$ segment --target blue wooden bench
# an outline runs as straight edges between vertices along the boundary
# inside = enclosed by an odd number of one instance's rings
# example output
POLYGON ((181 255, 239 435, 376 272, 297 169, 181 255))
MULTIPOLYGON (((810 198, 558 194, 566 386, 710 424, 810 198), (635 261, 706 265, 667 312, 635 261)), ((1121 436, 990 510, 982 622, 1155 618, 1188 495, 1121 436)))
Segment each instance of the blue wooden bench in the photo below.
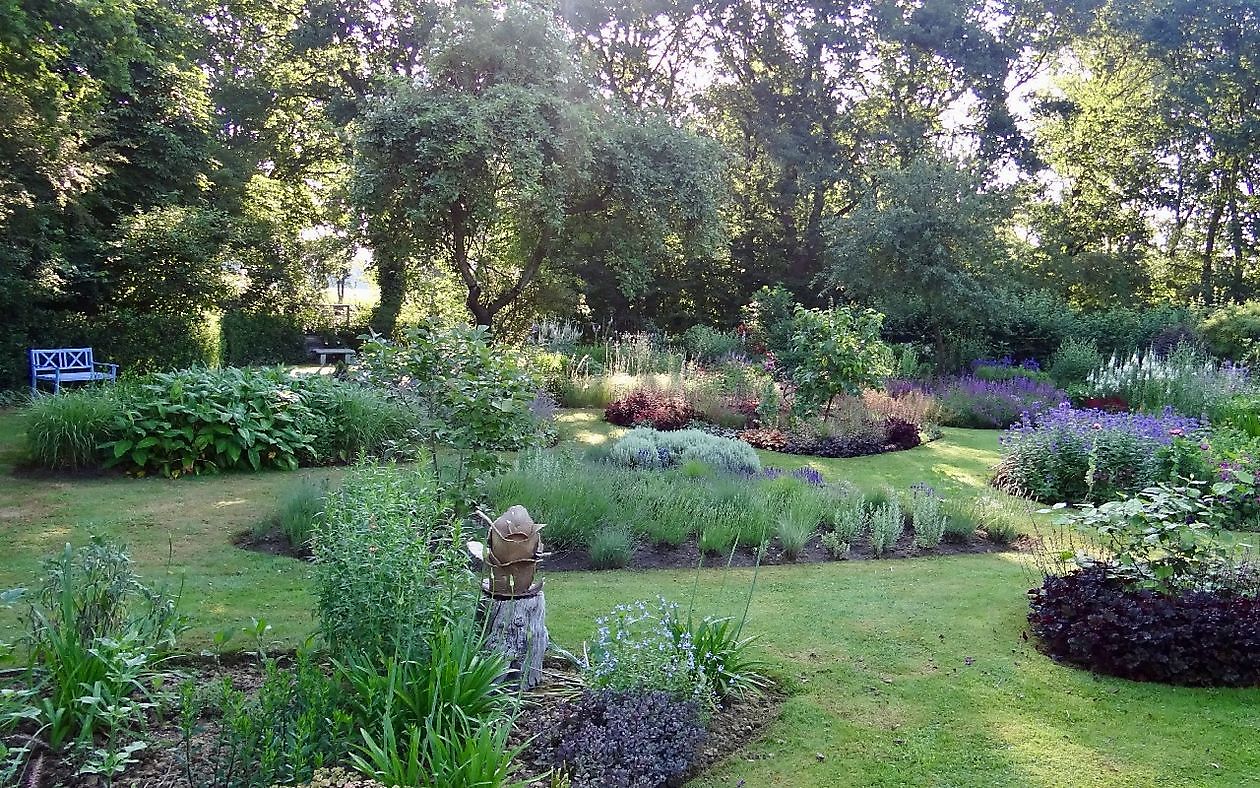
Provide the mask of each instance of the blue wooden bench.
POLYGON ((61 385, 68 382, 87 382, 108 380, 112 381, 116 380, 118 364, 94 362, 92 348, 61 348, 59 349, 33 349, 29 350, 31 374, 31 386, 32 394, 37 393, 40 381, 52 383, 53 394, 59 392, 61 385))

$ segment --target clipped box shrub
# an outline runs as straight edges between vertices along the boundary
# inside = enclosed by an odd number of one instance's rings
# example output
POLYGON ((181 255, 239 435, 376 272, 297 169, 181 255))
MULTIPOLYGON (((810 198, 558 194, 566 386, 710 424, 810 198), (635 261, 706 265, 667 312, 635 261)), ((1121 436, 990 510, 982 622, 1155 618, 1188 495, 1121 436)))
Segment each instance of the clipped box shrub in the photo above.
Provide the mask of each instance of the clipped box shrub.
POLYGON ((224 313, 220 322, 223 364, 235 366, 247 366, 270 365, 285 363, 302 363, 308 360, 304 343, 304 332, 296 319, 291 316, 233 310, 224 313))
POLYGON ((1099 569, 1083 569, 1066 575, 1047 577, 1042 586, 1031 591, 1030 628, 1048 655, 1057 660, 1100 673, 1135 680, 1197 686, 1224 686, 1247 687, 1260 685, 1260 599, 1230 591, 1193 591, 1171 594, 1149 589, 1131 589, 1099 569))

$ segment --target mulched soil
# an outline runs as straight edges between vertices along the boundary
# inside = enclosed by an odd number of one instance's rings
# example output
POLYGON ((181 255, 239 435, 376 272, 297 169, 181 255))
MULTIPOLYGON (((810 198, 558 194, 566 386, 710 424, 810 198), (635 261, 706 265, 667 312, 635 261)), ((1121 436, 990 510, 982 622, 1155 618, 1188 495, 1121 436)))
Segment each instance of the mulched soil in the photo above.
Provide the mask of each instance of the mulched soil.
POLYGON ((280 529, 273 529, 268 531, 259 533, 248 531, 235 535, 232 541, 235 546, 243 549, 268 555, 290 557, 304 560, 308 560, 311 556, 310 549, 294 547, 280 529))
MULTIPOLYGON (((778 714, 784 697, 773 690, 760 697, 727 705, 712 716, 705 745, 695 758, 688 776, 693 777, 757 739, 778 714)), ((135 755, 137 761, 112 783, 119 788, 188 788, 184 750, 175 709, 170 711, 149 730, 149 746, 135 755)), ((229 654, 221 659, 190 657, 170 666, 172 685, 191 677, 199 691, 209 691, 228 677, 236 689, 252 694, 262 685, 263 673, 259 659, 252 654, 229 654)), ((526 702, 510 740, 515 746, 535 733, 534 723, 555 705, 566 701, 579 691, 581 683, 569 664, 549 658, 544 683, 526 694, 526 702)), ((72 767, 47 751, 34 755, 20 788, 102 788, 104 783, 91 775, 76 775, 72 767)), ((344 767, 319 771, 303 788, 383 788, 380 784, 344 767)), ((194 765, 198 762, 196 753, 212 746, 218 731, 218 720, 210 715, 198 721, 198 732, 193 736, 194 765)), ((527 746, 519 760, 522 775, 543 775, 549 772, 550 764, 540 763, 527 746)), ((539 777, 530 786, 550 788, 550 777, 539 777)), ((12 736, 7 743, 21 743, 12 736)))
MULTIPOLYGON (((876 558, 868 543, 862 542, 854 545, 846 556, 836 559, 822 544, 820 535, 812 538, 794 561, 785 556, 781 548, 772 541, 761 560, 761 565, 810 564, 841 560, 887 560, 929 556, 976 554, 1028 550, 1032 543, 1024 536, 1009 544, 999 543, 980 536, 966 542, 943 542, 936 548, 922 550, 914 546, 912 534, 907 533, 882 558, 876 558)), ((702 562, 698 538, 693 536, 678 546, 662 545, 640 545, 634 551, 626 569, 658 569, 695 568, 702 562)), ((545 570, 554 572, 595 570, 588 552, 580 549, 558 550, 549 548, 552 554, 542 563, 545 570)), ((756 550, 750 547, 738 547, 733 554, 704 554, 703 566, 712 568, 729 564, 735 567, 751 567, 757 564, 756 550)))

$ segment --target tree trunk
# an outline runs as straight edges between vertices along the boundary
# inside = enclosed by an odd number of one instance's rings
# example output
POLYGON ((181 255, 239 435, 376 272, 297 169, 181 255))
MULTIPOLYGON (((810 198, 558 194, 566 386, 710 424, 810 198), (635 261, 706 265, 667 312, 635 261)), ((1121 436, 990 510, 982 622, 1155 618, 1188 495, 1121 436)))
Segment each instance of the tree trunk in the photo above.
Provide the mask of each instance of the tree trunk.
POLYGON ((378 304, 372 313, 369 324, 373 331, 387 337, 393 334, 407 289, 406 264, 384 247, 374 249, 374 261, 380 295, 378 304))
POLYGON ((544 656, 549 644, 549 637, 545 623, 545 606, 544 595, 540 588, 534 595, 509 599, 498 599, 487 596, 483 597, 482 614, 486 623, 486 648, 504 656, 508 663, 506 679, 516 682, 524 689, 532 688, 541 682, 544 656))
POLYGON ((1217 197, 1213 204, 1212 214, 1209 219, 1202 261, 1200 292, 1206 306, 1212 306, 1215 300, 1214 289, 1214 254, 1217 234, 1224 208, 1224 202, 1217 197))

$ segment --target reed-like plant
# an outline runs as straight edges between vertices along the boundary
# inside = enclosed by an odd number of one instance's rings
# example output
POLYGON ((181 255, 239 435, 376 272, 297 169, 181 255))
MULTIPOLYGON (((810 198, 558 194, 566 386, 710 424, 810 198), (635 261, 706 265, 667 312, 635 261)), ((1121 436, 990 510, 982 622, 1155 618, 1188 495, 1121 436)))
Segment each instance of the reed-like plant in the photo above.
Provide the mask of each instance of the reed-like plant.
POLYGON ((26 448, 29 458, 40 467, 57 470, 79 470, 101 466, 106 458, 102 445, 116 438, 121 428, 117 421, 123 410, 123 404, 118 392, 110 386, 95 386, 81 389, 64 391, 54 395, 35 396, 26 410, 26 448))

